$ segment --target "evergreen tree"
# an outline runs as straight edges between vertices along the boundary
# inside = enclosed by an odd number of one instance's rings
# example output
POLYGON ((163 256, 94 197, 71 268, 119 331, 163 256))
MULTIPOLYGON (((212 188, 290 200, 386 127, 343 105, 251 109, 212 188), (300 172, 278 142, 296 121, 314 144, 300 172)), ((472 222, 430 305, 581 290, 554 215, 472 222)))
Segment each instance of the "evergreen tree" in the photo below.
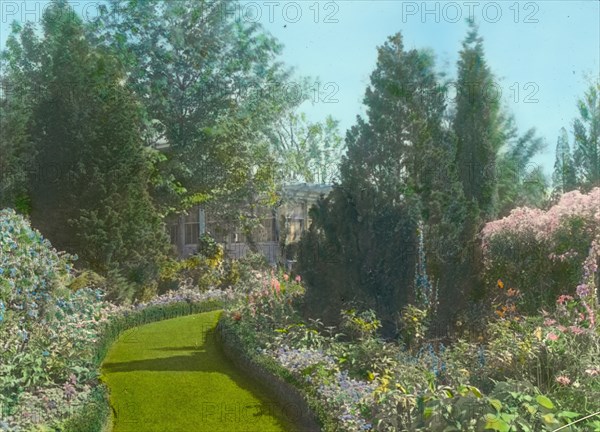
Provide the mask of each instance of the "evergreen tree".
POLYGON ((401 35, 397 33, 378 49, 378 61, 364 100, 368 115, 367 119, 359 118, 346 137, 347 153, 342 159, 340 184, 314 209, 312 229, 300 245, 300 265, 309 285, 307 300, 309 311, 322 313, 326 304, 325 319, 334 322, 340 309, 353 301, 374 309, 382 319, 384 335, 394 336, 399 311, 412 297, 417 255, 417 225, 430 205, 421 205, 421 196, 429 198, 434 195, 434 181, 444 182, 443 175, 432 175, 442 167, 440 157, 448 145, 441 128, 444 105, 430 53, 414 50, 404 51, 401 35))
POLYGON ((590 85, 583 98, 579 100, 578 104, 579 118, 574 121, 573 126, 573 132, 575 140, 574 145, 574 161, 577 172, 577 180, 584 190, 588 190, 594 187, 600 186, 600 82, 590 85))
POLYGON ((28 187, 28 176, 38 176, 50 180, 54 174, 51 168, 46 165, 35 167, 34 160, 35 149, 31 144, 28 128, 34 103, 37 99, 40 86, 40 77, 36 72, 40 59, 39 41, 32 23, 28 23, 23 27, 15 22, 12 26, 12 34, 7 38, 6 49, 0 55, 0 208, 12 207, 25 214, 30 212, 30 199, 28 187))
POLYGON ((503 143, 501 126, 502 122, 499 98, 495 91, 495 79, 486 62, 483 46, 483 42, 473 21, 469 21, 469 32, 463 44, 458 65, 456 112, 453 124, 453 128, 456 139, 456 162, 466 199, 474 202, 478 208, 481 220, 488 220, 494 217, 497 192, 495 173, 496 156, 503 143))
POLYGON ((553 193, 555 196, 559 196, 576 188, 576 172, 570 146, 567 132, 565 128, 561 128, 556 147, 554 169, 552 180, 553 182, 553 193))
POLYGON ((140 108, 134 96, 123 84, 125 77, 116 60, 104 51, 92 48, 86 40, 84 28, 79 18, 70 12, 66 1, 59 0, 46 10, 43 19, 43 37, 41 48, 45 54, 39 72, 45 79, 32 117, 30 134, 36 149, 37 165, 51 164, 58 176, 50 182, 36 176, 31 178, 32 222, 58 247, 78 254, 83 264, 106 275, 118 271, 130 281, 143 284, 155 276, 168 244, 164 227, 149 195, 150 163, 142 144, 140 108))

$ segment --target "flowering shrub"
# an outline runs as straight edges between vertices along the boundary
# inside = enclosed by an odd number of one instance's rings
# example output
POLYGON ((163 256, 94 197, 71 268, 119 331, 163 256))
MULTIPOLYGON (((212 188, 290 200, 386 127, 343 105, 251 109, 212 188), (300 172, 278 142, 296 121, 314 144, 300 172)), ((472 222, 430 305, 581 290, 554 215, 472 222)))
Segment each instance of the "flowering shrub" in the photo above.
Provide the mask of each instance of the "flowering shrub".
POLYGON ((254 272, 249 286, 245 287, 246 295, 233 310, 239 315, 240 319, 251 322, 257 331, 268 326, 272 329, 276 326, 284 327, 285 325, 292 324, 298 321, 298 315, 293 306, 295 301, 303 295, 304 289, 297 279, 292 281, 286 273, 275 274, 274 269, 269 272, 254 272))
POLYGON ((523 293, 522 306, 526 313, 535 313, 541 306, 548 307, 561 293, 577 294, 589 304, 593 304, 597 295, 598 262, 600 261, 600 188, 596 188, 585 195, 575 191, 564 194, 558 203, 546 211, 521 207, 513 210, 508 217, 488 223, 482 231, 485 271, 489 286, 493 285, 500 276, 509 284, 523 293))
POLYGON ((366 418, 372 413, 369 407, 372 396, 377 387, 377 383, 363 380, 359 380, 349 377, 348 372, 343 370, 336 372, 331 382, 322 384, 318 387, 319 398, 333 410, 339 422, 342 430, 351 431, 371 430, 373 426, 366 418))
POLYGON ((72 257, 66 254, 58 253, 38 231, 32 229, 23 217, 16 214, 12 209, 0 210, 0 324, 11 319, 17 321, 24 329, 32 323, 41 320, 47 319, 46 313, 53 302, 52 297, 55 290, 71 278, 70 271, 72 267, 72 257))
POLYGON ((334 369, 336 364, 334 358, 330 355, 325 354, 322 350, 318 350, 302 348, 291 348, 287 346, 282 346, 271 351, 265 350, 263 352, 270 355, 280 364, 291 372, 299 376, 303 376, 307 381, 311 381, 311 373, 316 370, 318 366, 329 369, 334 369))

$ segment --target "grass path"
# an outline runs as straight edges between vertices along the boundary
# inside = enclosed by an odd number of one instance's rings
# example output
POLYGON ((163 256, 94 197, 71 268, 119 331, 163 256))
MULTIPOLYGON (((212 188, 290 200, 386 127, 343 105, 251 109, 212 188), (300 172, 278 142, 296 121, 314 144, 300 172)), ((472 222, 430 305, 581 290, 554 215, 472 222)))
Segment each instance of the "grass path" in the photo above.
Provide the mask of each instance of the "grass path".
POLYGON ((294 427, 283 416, 276 403, 233 366, 223 354, 217 344, 214 330, 221 312, 215 311, 162 321, 134 328, 124 332, 111 348, 102 366, 102 379, 110 389, 114 432, 263 432, 294 431, 294 427))

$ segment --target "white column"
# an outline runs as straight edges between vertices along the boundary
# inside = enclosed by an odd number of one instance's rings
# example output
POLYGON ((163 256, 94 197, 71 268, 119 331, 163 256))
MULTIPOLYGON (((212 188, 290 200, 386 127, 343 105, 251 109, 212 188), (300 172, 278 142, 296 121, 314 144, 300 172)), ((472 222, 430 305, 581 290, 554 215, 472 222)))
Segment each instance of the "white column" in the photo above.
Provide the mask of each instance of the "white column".
POLYGON ((203 208, 199 207, 198 212, 199 210, 199 231, 200 235, 206 233, 206 220, 205 211, 203 208))

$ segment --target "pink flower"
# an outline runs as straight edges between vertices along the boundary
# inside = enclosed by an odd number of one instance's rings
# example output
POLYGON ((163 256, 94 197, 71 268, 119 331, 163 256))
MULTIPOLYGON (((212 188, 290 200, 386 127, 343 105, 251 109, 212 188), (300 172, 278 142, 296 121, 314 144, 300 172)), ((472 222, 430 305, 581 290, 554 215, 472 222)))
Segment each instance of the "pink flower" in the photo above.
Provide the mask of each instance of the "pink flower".
POLYGON ((556 320, 548 318, 544 320, 544 325, 549 326, 554 325, 556 322, 556 320))
POLYGON ((570 326, 569 329, 573 334, 579 335, 584 333, 585 331, 581 327, 575 326, 570 326))
POLYGON ((573 300, 573 297, 569 295, 562 295, 557 299, 557 303, 560 305, 564 305, 563 304, 568 301, 573 300))
POLYGON ((559 376, 556 378, 556 382, 564 386, 566 386, 570 384, 571 382, 571 380, 566 376, 559 376))
POLYGON ((295 279, 296 282, 298 283, 302 282, 300 281, 302 280, 300 275, 297 275, 295 279))
POLYGON ((596 326, 595 325, 595 314, 594 312, 586 302, 583 302, 583 304, 586 309, 588 316, 590 327, 596 326))
POLYGON ((551 332, 549 332, 546 338, 551 341, 557 341, 559 338, 555 333, 551 332))
POLYGON ((271 285, 279 295, 280 292, 280 283, 277 279, 273 278, 271 282, 271 285))
POLYGON ((588 375, 593 376, 600 375, 600 369, 594 367, 590 369, 586 369, 585 371, 588 375))
POLYGON ((560 332, 564 332, 568 329, 566 327, 562 325, 558 325, 557 328, 560 332))

